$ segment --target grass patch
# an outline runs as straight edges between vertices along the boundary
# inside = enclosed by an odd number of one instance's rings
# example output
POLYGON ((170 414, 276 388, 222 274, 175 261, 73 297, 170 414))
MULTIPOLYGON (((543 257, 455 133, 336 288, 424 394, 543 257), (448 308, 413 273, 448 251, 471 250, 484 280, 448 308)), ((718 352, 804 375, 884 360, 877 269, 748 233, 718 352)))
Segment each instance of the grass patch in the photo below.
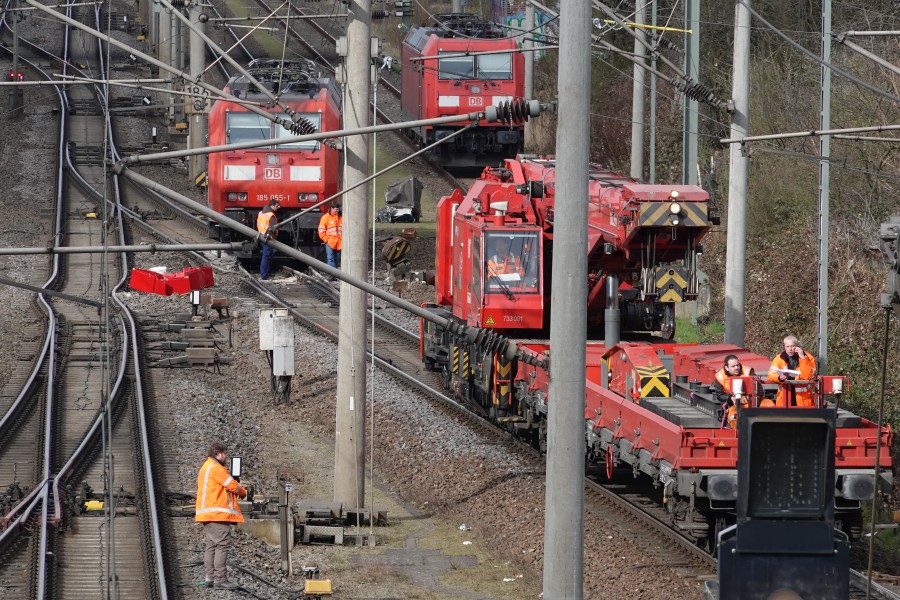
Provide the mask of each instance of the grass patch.
POLYGON ((497 558, 496 553, 487 549, 477 535, 470 531, 462 531, 458 528, 443 523, 419 540, 419 547, 438 549, 444 556, 474 556, 478 562, 473 566, 458 566, 448 571, 439 577, 440 582, 449 587, 466 590, 472 589, 473 582, 478 582, 477 587, 478 594, 494 598, 517 599, 536 596, 536 592, 523 574, 523 569, 508 562, 497 558), (463 543, 471 540, 469 546, 463 543))
POLYGON ((692 343, 703 344, 722 343, 724 335, 724 324, 717 321, 700 322, 696 325, 692 324, 691 319, 687 317, 681 318, 676 318, 676 328, 675 341, 679 343, 692 343))

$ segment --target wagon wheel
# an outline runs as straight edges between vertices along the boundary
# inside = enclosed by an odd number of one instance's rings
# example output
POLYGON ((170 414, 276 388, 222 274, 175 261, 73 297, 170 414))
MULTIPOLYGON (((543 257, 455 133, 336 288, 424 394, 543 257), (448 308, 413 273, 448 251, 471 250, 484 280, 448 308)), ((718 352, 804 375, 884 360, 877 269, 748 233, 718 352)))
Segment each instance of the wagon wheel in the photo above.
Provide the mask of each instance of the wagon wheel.
POLYGON ((452 376, 452 372, 449 365, 445 363, 441 368, 441 372, 442 382, 445 389, 451 389, 452 376))
POLYGON ((547 423, 546 419, 541 419, 536 435, 537 437, 537 446, 542 454, 546 454, 547 450, 547 423))
POLYGON ((674 338, 676 325, 675 316, 675 311, 673 305, 671 303, 664 305, 663 314, 660 324, 660 336, 667 340, 671 340, 674 338))
POLYGON ((611 450, 608 447, 605 453, 605 457, 606 473, 607 479, 611 480, 613 476, 613 472, 615 461, 611 450))
POLYGON ((707 519, 709 527, 706 543, 706 550, 716 559, 718 555, 718 537, 720 532, 727 528, 727 525, 725 517, 713 515, 709 515, 707 519))

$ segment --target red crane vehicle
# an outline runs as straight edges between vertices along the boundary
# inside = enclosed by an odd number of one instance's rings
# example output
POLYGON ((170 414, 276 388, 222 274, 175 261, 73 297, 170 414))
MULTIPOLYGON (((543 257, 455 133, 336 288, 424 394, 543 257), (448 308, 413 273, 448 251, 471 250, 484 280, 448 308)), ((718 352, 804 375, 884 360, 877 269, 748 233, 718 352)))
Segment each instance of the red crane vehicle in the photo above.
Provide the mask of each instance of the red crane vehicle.
MULTIPOLYGON (((700 544, 714 548, 717 533, 734 521, 737 492, 737 432, 724 424, 723 408, 709 389, 726 355, 735 354, 757 374, 742 381, 747 406, 757 407, 764 398, 774 396, 779 386, 765 381, 771 360, 732 345, 674 344, 659 338, 648 340, 647 332, 662 332, 670 340, 674 331, 674 304, 696 297, 699 242, 710 227, 707 193, 695 186, 650 185, 594 167, 589 171, 588 242, 588 335, 584 434, 588 462, 604 467, 611 478, 616 466, 630 466, 634 475, 648 477, 658 489, 674 526, 700 544), (643 341, 617 341, 609 346, 602 342, 604 314, 619 303, 623 329, 639 334, 643 341)), ((555 170, 552 160, 521 157, 507 160, 500 168, 487 168, 464 196, 459 189, 439 201, 437 212, 436 303, 424 305, 445 318, 494 331, 489 335, 463 338, 430 323, 422 323, 421 352, 426 369, 442 371, 447 387, 481 414, 545 450, 550 385, 548 373, 542 365, 553 358, 548 342, 549 311, 567 308, 549 305, 554 232, 555 170), (520 339, 519 349, 536 360, 518 360, 507 353, 503 337, 520 339)), ((835 485, 836 523, 854 538, 861 534, 861 501, 874 499, 891 487, 890 430, 836 407, 835 485), (883 441, 877 479, 875 449, 879 435, 883 441)), ((810 382, 818 408, 826 407, 848 388, 846 378, 821 376, 810 382)))
MULTIPOLYGON (((412 27, 403 42, 401 57, 402 87, 402 111, 404 120, 419 120, 467 113, 520 100, 524 97, 524 57, 518 52, 516 39, 505 36, 499 27, 472 14, 444 14, 435 16, 433 25, 412 27)), ((482 167, 515 155, 524 148, 524 125, 496 123, 471 128, 431 151, 431 158, 446 168, 482 167)), ((463 128, 467 123, 421 126, 405 130, 406 134, 423 147, 445 138, 463 128)))
MULTIPOLYGON (((340 187, 340 151, 319 141, 275 145, 279 139, 298 135, 250 110, 242 102, 258 103, 274 114, 291 120, 302 119, 303 129, 309 132, 339 130, 341 121, 341 93, 333 79, 317 75, 314 63, 303 58, 290 61, 258 60, 248 65, 247 72, 270 92, 278 96, 281 104, 296 113, 296 117, 286 114, 243 75, 232 77, 225 89, 234 96, 235 101, 217 100, 208 115, 210 146, 270 140, 272 145, 256 148, 213 153, 209 156, 208 201, 211 208, 254 229, 258 212, 272 200, 278 200, 282 207, 278 214, 280 222, 336 193, 340 187)), ((281 230, 279 240, 318 258, 325 256, 316 230, 323 211, 314 210, 293 221, 281 230)), ((210 238, 225 242, 232 241, 232 230, 210 222, 210 238)))

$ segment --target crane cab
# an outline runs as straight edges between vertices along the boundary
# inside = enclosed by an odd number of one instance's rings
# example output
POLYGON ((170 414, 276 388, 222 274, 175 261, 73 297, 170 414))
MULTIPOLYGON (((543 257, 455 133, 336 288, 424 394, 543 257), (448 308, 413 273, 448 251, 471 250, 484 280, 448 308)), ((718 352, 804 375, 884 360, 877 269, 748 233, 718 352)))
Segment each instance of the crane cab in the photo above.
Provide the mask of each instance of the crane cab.
POLYGON ((437 228, 436 293, 439 306, 450 307, 454 317, 472 326, 496 329, 540 330, 544 322, 544 293, 543 238, 541 228, 518 219, 484 213, 467 206, 460 191, 456 190, 453 195, 443 198, 438 205, 439 221, 449 225, 437 228))

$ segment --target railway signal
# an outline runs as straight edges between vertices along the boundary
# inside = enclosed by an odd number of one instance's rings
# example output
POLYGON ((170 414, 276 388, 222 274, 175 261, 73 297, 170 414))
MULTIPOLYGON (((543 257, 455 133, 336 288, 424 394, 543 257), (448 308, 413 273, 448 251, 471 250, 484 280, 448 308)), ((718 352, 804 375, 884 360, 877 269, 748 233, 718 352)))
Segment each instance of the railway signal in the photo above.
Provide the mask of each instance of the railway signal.
POLYGON ((881 306, 889 310, 892 306, 896 312, 900 306, 900 216, 892 216, 888 222, 880 224, 880 236, 888 267, 886 287, 881 297, 881 306))

